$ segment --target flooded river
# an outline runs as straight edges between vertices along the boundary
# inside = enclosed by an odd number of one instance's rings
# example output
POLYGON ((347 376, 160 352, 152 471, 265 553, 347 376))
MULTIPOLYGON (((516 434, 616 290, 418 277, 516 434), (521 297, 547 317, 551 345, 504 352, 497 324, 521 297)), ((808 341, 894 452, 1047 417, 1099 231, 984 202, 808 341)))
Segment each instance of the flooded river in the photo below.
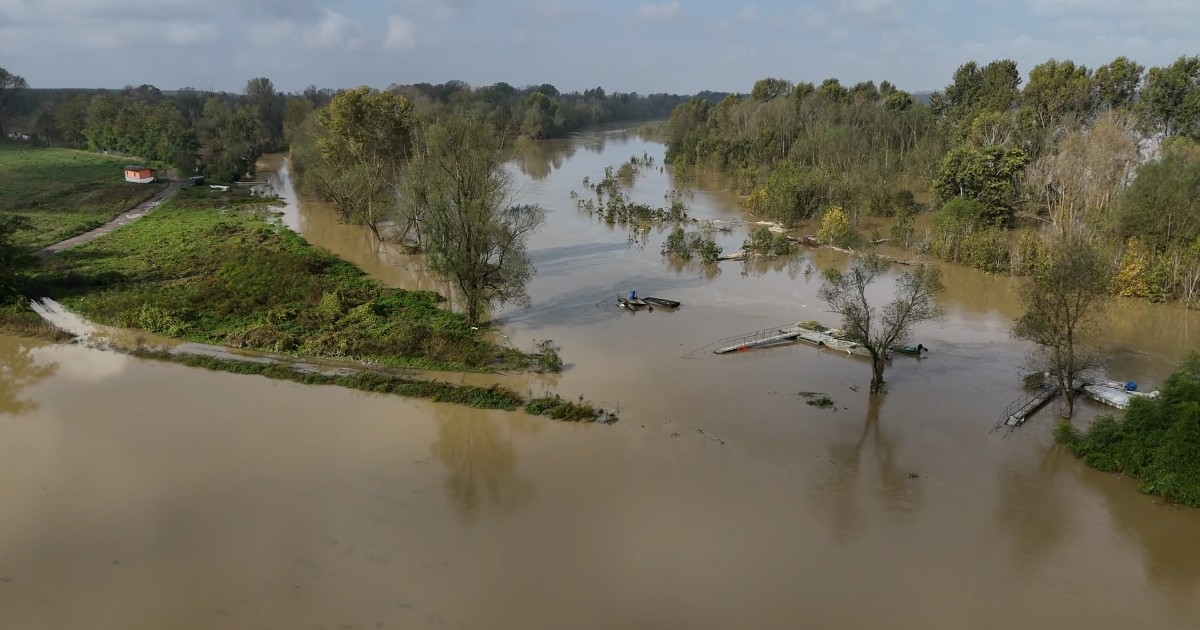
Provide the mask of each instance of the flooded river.
MULTIPOLYGON (((1017 309, 1011 280, 946 266, 945 320, 922 327, 915 338, 933 349, 927 359, 896 358, 888 373, 891 394, 871 400, 868 363, 800 346, 718 356, 699 350, 724 337, 808 318, 835 323, 816 297, 817 269, 845 263, 835 252, 809 252, 795 263, 722 263, 719 273, 666 261, 658 253, 665 234, 651 233, 644 247, 576 210, 569 193, 632 155, 662 157, 663 147, 615 131, 531 145, 513 166, 523 202, 545 206, 548 223, 530 245, 539 273, 530 289, 534 308, 501 312, 502 333, 520 349, 546 338, 561 344, 568 370, 555 377, 503 377, 521 392, 551 390, 620 408, 622 421, 612 426, 569 425, 535 418, 159 364, 89 349, 0 337, 0 627, 9 628, 914 628, 1194 628, 1200 616, 1200 511, 1160 506, 1128 480, 1091 471, 1054 446, 1049 409, 1007 437, 988 433, 1006 404, 1018 396, 1026 349, 1007 335, 1017 309), (683 301, 678 311, 628 313, 594 304, 628 289, 683 301), (836 410, 816 410, 794 394, 823 391, 837 402, 836 410)), ((1112 376, 1156 387, 1189 348, 1200 346, 1200 315, 1169 307, 1121 301, 1106 316, 1112 376)), ((292 203, 283 220, 391 285, 447 290, 412 258, 373 243, 366 231, 339 223, 320 203, 292 203)), ((660 205, 668 188, 687 188, 694 217, 745 219, 718 176, 680 178, 654 168, 633 184, 632 198, 660 205)), ((275 186, 294 199, 284 166, 269 162, 275 186)), ((738 248, 746 232, 719 236, 727 252, 738 248)), ((1079 421, 1099 411, 1087 402, 1079 421)))

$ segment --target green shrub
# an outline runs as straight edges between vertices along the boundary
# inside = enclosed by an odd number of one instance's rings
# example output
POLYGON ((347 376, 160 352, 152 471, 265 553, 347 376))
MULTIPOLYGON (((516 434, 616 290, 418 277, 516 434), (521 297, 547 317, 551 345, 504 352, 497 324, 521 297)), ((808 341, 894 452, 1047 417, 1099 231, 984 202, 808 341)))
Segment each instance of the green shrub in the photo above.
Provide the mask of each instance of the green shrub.
POLYGON ((840 206, 831 206, 824 213, 817 235, 818 240, 826 244, 841 246, 848 246, 854 235, 849 218, 840 206))
POLYGON ((578 403, 566 400, 557 395, 551 396, 544 396, 530 400, 525 406, 526 412, 532 415, 539 415, 558 420, 573 422, 593 422, 600 418, 600 412, 591 405, 583 403, 581 399, 578 403))
POLYGON ((668 236, 663 245, 660 253, 677 257, 685 261, 690 261, 693 257, 697 257, 706 265, 711 265, 717 262, 723 250, 714 240, 710 225, 697 232, 686 232, 680 227, 675 228, 668 236))
POLYGON ((1164 497, 1171 502, 1200 507, 1200 353, 1193 351, 1168 379, 1157 398, 1138 397, 1133 400, 1122 420, 1109 415, 1098 417, 1086 431, 1080 431, 1066 423, 1055 431, 1056 438, 1071 452, 1093 467, 1103 471, 1124 473, 1140 480, 1140 491, 1164 497))

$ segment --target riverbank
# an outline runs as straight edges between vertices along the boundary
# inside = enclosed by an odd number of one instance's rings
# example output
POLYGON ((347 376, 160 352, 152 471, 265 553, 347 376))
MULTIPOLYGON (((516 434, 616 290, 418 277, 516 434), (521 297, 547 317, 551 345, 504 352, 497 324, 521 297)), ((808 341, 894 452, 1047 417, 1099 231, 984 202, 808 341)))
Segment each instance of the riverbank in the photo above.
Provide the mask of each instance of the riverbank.
POLYGON ((154 213, 100 239, 52 257, 30 280, 34 290, 52 296, 77 313, 104 325, 132 328, 198 342, 302 356, 337 358, 392 366, 467 371, 529 368, 532 356, 489 343, 459 315, 439 307, 444 298, 434 293, 387 288, 365 275, 361 270, 269 221, 264 200, 244 190, 217 191, 197 188, 184 190, 154 213))

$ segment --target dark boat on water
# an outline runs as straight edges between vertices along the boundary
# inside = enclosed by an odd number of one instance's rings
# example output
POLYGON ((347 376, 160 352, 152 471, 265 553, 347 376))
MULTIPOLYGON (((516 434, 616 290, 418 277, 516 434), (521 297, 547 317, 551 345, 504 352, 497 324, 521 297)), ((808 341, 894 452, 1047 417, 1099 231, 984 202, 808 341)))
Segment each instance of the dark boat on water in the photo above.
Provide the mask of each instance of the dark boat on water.
POLYGON ((647 301, 640 298, 634 298, 618 297, 618 304, 623 307, 633 310, 637 310, 638 308, 650 306, 650 305, 647 301))
POLYGON ((671 309, 678 308, 682 304, 678 301, 654 297, 641 298, 645 303, 654 306, 671 309))
POLYGON ((894 353, 919 356, 924 352, 928 352, 929 348, 920 344, 913 345, 893 346, 889 350, 894 353))

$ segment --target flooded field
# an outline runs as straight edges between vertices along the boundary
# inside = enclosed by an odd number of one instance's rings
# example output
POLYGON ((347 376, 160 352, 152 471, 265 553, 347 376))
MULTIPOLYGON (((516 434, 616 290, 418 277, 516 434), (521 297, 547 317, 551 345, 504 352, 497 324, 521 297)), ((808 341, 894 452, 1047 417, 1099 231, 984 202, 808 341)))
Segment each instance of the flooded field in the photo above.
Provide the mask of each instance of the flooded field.
MULTIPOLYGON (((532 144, 514 164, 521 200, 547 209, 547 224, 530 245, 539 273, 530 289, 534 308, 501 312, 501 332, 520 349, 547 338, 561 344, 568 370, 554 377, 508 376, 501 379, 521 391, 550 390, 620 408, 622 421, 612 426, 586 426, 152 363, 102 351, 0 338, 0 628, 182 628, 627 628, 836 627, 943 628, 1193 628, 1200 617, 1200 512, 1157 505, 1129 480, 1090 471, 1053 445, 1051 409, 1005 438, 988 432, 1019 388, 1026 348, 1007 335, 1018 310, 1012 280, 945 265, 944 320, 921 328, 914 339, 933 348, 926 359, 897 357, 888 371, 889 395, 868 397, 868 363, 802 346, 717 356, 695 351, 731 335, 810 318, 837 323, 816 297, 817 270, 846 262, 842 254, 810 251, 794 262, 722 263, 719 273, 666 260, 658 253, 665 235, 652 231, 644 245, 576 210, 569 194, 635 154, 662 159, 663 147, 617 131, 532 144), (631 289, 684 302, 679 311, 627 312, 595 304, 631 289), (838 404, 833 411, 806 406, 798 391, 825 392, 838 404)), ((1200 340, 1200 315, 1171 306, 1119 301, 1106 314, 1111 376, 1154 388, 1200 340)), ((389 284, 448 291, 413 258, 373 242, 367 230, 339 224, 328 207, 297 200, 281 160, 265 164, 277 189, 290 199, 283 221, 389 284)), ((689 189, 692 216, 740 221, 745 215, 718 176, 680 177, 654 166, 632 185, 631 198, 660 206, 668 189, 689 189)), ((727 252, 739 248, 746 230, 719 236, 727 252)), ((1102 411, 1086 402, 1078 422, 1102 411)), ((496 377, 454 376, 481 383, 496 377)))

